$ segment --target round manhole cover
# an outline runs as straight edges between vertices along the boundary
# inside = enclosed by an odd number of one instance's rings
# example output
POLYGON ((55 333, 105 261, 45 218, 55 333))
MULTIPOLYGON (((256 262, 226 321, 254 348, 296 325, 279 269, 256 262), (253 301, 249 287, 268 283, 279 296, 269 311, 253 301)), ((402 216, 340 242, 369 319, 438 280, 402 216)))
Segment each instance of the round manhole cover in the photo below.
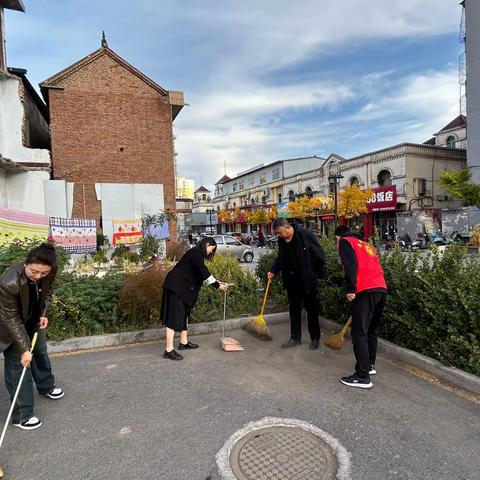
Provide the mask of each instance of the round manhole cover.
POLYGON ((335 453, 329 444, 323 439, 311 432, 297 426, 273 426, 254 430, 240 438, 233 446, 230 452, 229 459, 230 466, 235 477, 239 480, 324 480, 336 479, 338 467, 335 453))

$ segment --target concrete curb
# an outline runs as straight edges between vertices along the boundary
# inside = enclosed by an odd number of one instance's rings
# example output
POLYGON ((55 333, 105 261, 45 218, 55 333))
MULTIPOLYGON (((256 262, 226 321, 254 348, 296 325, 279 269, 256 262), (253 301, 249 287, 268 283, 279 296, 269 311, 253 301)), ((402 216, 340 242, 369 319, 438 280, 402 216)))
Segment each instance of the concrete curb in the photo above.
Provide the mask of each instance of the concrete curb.
MULTIPOLYGON (((405 348, 383 339, 378 340, 378 350, 391 358, 422 369, 436 376, 441 380, 463 389, 468 390, 480 395, 480 377, 474 375, 452 367, 448 367, 436 360, 405 348)), ((85 337, 78 337, 59 342, 48 342, 49 353, 61 353, 100 348, 105 348, 123 345, 161 340, 165 338, 165 328, 85 337)), ((203 323, 196 323, 189 325, 189 333, 195 335, 222 332, 222 320, 203 323)), ((226 331, 238 329, 242 327, 254 317, 245 317, 225 320, 225 327, 226 331)), ((282 323, 289 320, 288 311, 273 314, 263 315, 268 324, 282 323)), ((330 331, 338 332, 342 326, 337 323, 320 316, 320 323, 323 328, 330 331)))
MULTIPOLYGON (((52 341, 48 342, 48 351, 51 353, 61 353, 117 346, 136 343, 140 343, 160 340, 165 338, 165 328, 159 329, 151 329, 139 331, 126 332, 84 337, 77 337, 58 342, 52 341)), ((223 327, 223 320, 203 323, 194 323, 189 325, 189 334, 194 335, 205 334, 217 332, 221 332, 223 327)), ((232 330, 241 328, 247 323, 255 317, 244 317, 240 318, 229 319, 225 321, 225 328, 226 332, 232 330)), ((289 317, 287 312, 283 312, 272 314, 264 315, 265 320, 270 324, 280 323, 286 321, 289 317)))
MULTIPOLYGON (((413 351, 395 344, 389 341, 379 338, 378 343, 378 351, 394 359, 422 369, 434 375, 444 382, 447 382, 459 388, 465 389, 480 395, 480 377, 453 367, 448 367, 444 365, 439 361, 413 351)), ((338 323, 320 317, 320 322, 321 326, 328 330, 336 332, 340 331, 341 327, 338 323)), ((350 331, 346 335, 350 337, 350 331)))

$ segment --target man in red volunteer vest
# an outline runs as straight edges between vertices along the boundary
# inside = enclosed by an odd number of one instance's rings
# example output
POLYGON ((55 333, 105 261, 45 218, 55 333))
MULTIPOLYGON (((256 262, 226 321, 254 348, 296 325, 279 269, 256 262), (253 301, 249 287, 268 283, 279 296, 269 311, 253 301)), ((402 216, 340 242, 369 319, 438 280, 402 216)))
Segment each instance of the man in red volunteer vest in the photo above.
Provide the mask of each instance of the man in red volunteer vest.
POLYGON ((341 378, 341 382, 348 386, 368 389, 373 387, 370 376, 376 374, 375 363, 377 348, 377 329, 379 325, 385 304, 387 293, 387 288, 381 266, 374 247, 368 243, 363 241, 360 236, 354 233, 345 225, 336 227, 335 234, 341 262, 345 275, 347 291, 347 300, 351 302, 352 325, 351 332, 354 354, 356 359, 355 374, 341 378))

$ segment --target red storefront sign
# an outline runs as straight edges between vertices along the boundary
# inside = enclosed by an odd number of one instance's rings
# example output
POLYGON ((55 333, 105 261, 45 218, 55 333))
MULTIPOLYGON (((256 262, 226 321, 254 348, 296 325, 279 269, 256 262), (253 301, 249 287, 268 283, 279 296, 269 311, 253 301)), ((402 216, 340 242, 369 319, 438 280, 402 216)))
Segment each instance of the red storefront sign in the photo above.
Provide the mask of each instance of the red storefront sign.
POLYGON ((391 185, 393 186, 381 187, 372 189, 374 193, 371 198, 367 202, 368 213, 376 212, 389 211, 396 210, 397 206, 397 196, 396 185, 391 185))
POLYGON ((320 217, 322 221, 331 221, 335 220, 335 216, 333 215, 325 215, 320 217))

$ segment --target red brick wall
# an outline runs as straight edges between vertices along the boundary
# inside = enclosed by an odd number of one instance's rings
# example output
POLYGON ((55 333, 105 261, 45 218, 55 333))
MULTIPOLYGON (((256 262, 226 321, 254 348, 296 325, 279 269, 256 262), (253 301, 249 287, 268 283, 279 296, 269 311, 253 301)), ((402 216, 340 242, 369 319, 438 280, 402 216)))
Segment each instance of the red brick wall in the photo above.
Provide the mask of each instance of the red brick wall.
MULTIPOLYGON (((53 175, 55 179, 64 179, 75 183, 73 216, 100 219, 101 206, 96 197, 94 183, 160 183, 164 185, 165 209, 175 212, 175 191, 171 107, 163 95, 109 56, 105 54, 56 84, 64 89, 49 89, 53 175)), ((176 225, 170 225, 172 238, 176 237, 176 225)))

